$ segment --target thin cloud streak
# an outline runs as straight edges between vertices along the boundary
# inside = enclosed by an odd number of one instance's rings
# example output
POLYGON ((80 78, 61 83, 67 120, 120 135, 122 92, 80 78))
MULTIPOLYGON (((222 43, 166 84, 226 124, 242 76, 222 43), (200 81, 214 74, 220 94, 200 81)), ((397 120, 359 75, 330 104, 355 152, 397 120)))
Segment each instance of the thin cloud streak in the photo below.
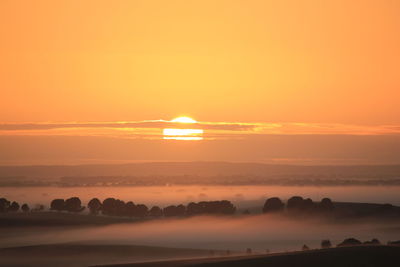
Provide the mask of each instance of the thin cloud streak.
MULTIPOLYGON (((45 130, 65 128, 144 128, 151 128, 155 129, 162 128, 188 128, 187 124, 161 120, 151 120, 147 121, 116 122, 89 122, 81 123, 77 122, 65 123, 24 123, 16 124, 18 123, 0 124, 0 131, 17 130, 45 130)), ((196 128, 209 129, 238 131, 251 130, 261 125, 257 123, 240 123, 220 122, 216 123, 212 122, 198 122, 200 123, 191 124, 189 128, 196 128)))
POLYGON ((0 135, 52 135, 103 136, 127 138, 147 138, 149 139, 162 137, 162 130, 166 128, 187 129, 185 128, 198 129, 203 129, 205 139, 215 139, 244 138, 249 135, 265 134, 270 135, 400 135, 400 125, 394 125, 367 126, 359 125, 334 124, 320 123, 255 123, 233 122, 202 122, 187 124, 183 123, 179 123, 163 120, 148 120, 146 121, 106 122, 85 122, 55 123, 18 123, 0 124, 0 135))

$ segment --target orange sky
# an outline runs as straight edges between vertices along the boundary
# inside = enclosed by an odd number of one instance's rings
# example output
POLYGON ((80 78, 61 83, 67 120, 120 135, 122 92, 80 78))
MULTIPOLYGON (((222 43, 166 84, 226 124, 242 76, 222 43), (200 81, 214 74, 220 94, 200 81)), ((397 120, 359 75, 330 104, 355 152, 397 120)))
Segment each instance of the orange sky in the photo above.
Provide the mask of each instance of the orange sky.
POLYGON ((0 164, 54 163, 119 160, 209 160, 261 161, 280 160, 327 162, 400 163, 400 159, 395 152, 400 144, 400 0, 310 1, 224 0, 214 1, 150 1, 80 1, 2 0, 0 4, 0 149, 2 153, 0 164), (179 144, 183 150, 159 140, 165 123, 182 114, 200 121, 206 139, 196 144, 179 144), (100 155, 87 153, 86 138, 92 138, 93 147, 104 147, 100 155), (320 141, 318 147, 309 135, 319 135, 320 141), (133 123, 129 126, 119 127, 120 121, 133 123), (187 146, 196 146, 189 156, 187 146), (127 139, 142 138, 126 145, 127 139), (143 156, 131 155, 128 148, 143 156), (264 149, 264 153, 254 153, 255 149, 264 149), (115 147, 109 144, 115 139, 115 147), (308 151, 296 152, 300 148, 308 151), (281 151, 280 144, 286 148, 281 151))
POLYGON ((355 124, 400 124, 400 109, 398 105, 400 82, 400 1, 393 0, 379 1, 189 1, 30 1, 2 0, 0 4, 0 87, 1 93, 0 122, 87 121, 105 121, 169 119, 185 113, 203 121, 350 123, 355 124))

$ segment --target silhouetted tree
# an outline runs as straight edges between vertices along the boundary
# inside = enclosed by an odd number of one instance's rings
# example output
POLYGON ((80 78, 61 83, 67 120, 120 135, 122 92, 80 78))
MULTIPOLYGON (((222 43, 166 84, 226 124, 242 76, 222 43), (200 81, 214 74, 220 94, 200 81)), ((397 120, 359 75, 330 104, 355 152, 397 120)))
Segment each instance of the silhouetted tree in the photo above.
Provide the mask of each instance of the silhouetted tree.
POLYGON ((250 215, 251 214, 249 210, 247 209, 243 211, 242 214, 245 215, 250 215))
POLYGON ((163 209, 164 216, 168 217, 177 216, 184 216, 186 213, 186 207, 184 205, 180 205, 176 206, 172 205, 163 209))
POLYGON ((65 201, 65 210, 69 211, 70 212, 80 212, 84 210, 86 208, 82 206, 81 205, 81 200, 77 197, 71 197, 65 201))
POLYGON ((287 209, 290 211, 301 211, 303 208, 303 198, 299 196, 294 196, 290 198, 287 203, 287 209))
POLYGON ((221 200, 223 201, 202 201, 198 203, 192 203, 194 202, 189 203, 186 209, 186 214, 189 215, 214 214, 222 214, 220 215, 227 214, 225 215, 233 214, 236 212, 236 208, 231 202, 226 200, 221 200))
POLYGON ((267 199, 264 205, 263 209, 263 213, 274 212, 282 211, 284 207, 284 203, 282 202, 280 198, 276 197, 272 197, 272 198, 267 199))
POLYGON ((230 201, 226 200, 222 200, 220 203, 221 207, 218 213, 229 215, 231 215, 235 213, 236 212, 236 208, 230 201))
POLYGON ((101 210, 104 215, 119 216, 135 216, 136 208, 135 204, 132 202, 125 203, 124 201, 117 199, 112 198, 108 198, 103 201, 101 210))
POLYGON ((163 216, 163 212, 161 208, 157 206, 153 206, 150 210, 149 212, 149 216, 156 217, 161 217, 163 216))
POLYGON ((319 206, 320 210, 323 211, 333 211, 334 207, 333 203, 332 203, 331 199, 327 198, 323 198, 320 203, 319 206))
POLYGON ((108 198, 104 200, 102 204, 102 213, 105 215, 116 215, 116 200, 113 198, 108 198))
POLYGON ((247 248, 246 251, 247 254, 252 254, 252 249, 251 248, 247 248))
POLYGON ((305 244, 302 246, 302 250, 305 251, 309 250, 310 248, 306 245, 305 244))
POLYGON ((186 213, 186 207, 183 205, 181 204, 177 206, 176 209, 177 216, 184 216, 186 213))
POLYGON ((136 216, 135 215, 136 210, 136 206, 132 201, 128 201, 130 202, 127 202, 125 206, 126 210, 127 216, 132 217, 136 216))
POLYGON ((173 205, 169 205, 171 206, 168 206, 163 209, 163 213, 165 217, 167 217, 178 216, 177 207, 173 205))
POLYGON ((370 244, 379 245, 382 243, 377 239, 375 238, 370 241, 372 243, 370 244))
POLYGON ((0 213, 2 213, 7 212, 10 206, 10 201, 9 201, 5 198, 0 198, 0 213))
POLYGON ((11 212, 17 212, 19 210, 20 206, 17 202, 13 201, 9 207, 8 210, 11 212))
POLYGON ((127 211, 125 202, 121 200, 117 199, 115 201, 115 214, 113 215, 122 216, 127 216, 127 211))
POLYGON ((332 246, 331 241, 329 240, 322 240, 321 243, 321 248, 325 249, 333 247, 332 246))
POLYGON ((90 200, 88 204, 88 208, 89 208, 91 214, 96 215, 98 214, 102 207, 102 204, 98 198, 94 198, 90 200))
POLYGON ((45 208, 45 206, 41 204, 36 204, 35 207, 30 211, 34 212, 43 211, 45 208))
POLYGON ((205 207, 205 210, 207 214, 231 214, 235 213, 236 209, 231 202, 230 202, 226 200, 221 200, 223 201, 212 201, 206 202, 204 203, 205 207))
POLYGON ((137 204, 139 205, 136 205, 135 213, 135 217, 139 217, 143 218, 143 217, 147 216, 148 212, 148 207, 146 205, 142 204, 137 204))
POLYGON ((201 207, 200 204, 192 202, 190 202, 187 207, 186 214, 190 216, 193 215, 198 215, 202 213, 203 212, 201 207))
POLYGON ((358 240, 354 238, 348 238, 344 240, 344 241, 337 245, 339 247, 348 246, 352 246, 361 245, 362 243, 358 240))
POLYGON ((60 211, 65 210, 65 203, 64 199, 55 199, 51 202, 50 209, 53 210, 60 211))
POLYGON ((382 243, 377 239, 375 238, 369 241, 366 241, 362 244, 371 245, 379 245, 382 243))
POLYGON ((309 211, 309 212, 314 210, 315 206, 314 201, 313 203, 312 199, 308 198, 303 200, 302 207, 303 211, 309 211))
POLYGON ((27 206, 29 205, 25 203, 21 206, 21 210, 24 212, 29 212, 30 210, 29 206, 27 206))

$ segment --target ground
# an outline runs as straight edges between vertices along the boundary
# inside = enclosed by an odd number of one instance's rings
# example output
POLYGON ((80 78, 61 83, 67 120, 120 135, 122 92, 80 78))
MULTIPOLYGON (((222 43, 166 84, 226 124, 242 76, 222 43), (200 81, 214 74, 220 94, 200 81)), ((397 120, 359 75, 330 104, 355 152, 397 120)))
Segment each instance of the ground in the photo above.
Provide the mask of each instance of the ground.
POLYGON ((163 267, 188 266, 221 267, 225 266, 234 267, 245 267, 249 266, 256 267, 260 266, 267 267, 358 267, 373 267, 400 266, 400 247, 390 246, 359 246, 355 247, 351 247, 324 249, 307 251, 264 255, 243 256, 187 260, 156 262, 152 262, 118 265, 111 265, 108 267, 129 267, 163 267))

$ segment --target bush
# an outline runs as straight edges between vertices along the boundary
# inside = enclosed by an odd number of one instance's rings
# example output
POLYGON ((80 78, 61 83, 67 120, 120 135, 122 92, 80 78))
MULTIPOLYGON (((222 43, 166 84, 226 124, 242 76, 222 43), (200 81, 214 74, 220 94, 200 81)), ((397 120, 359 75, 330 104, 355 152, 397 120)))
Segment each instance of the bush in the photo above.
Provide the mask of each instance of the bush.
POLYGON ((369 241, 366 241, 362 244, 369 245, 379 245, 382 243, 377 239, 375 238, 369 241))
POLYGON ((333 247, 332 246, 332 245, 330 241, 331 240, 322 240, 321 243, 321 248, 325 249, 333 247))
POLYGON ((358 240, 354 238, 348 238, 344 240, 344 241, 337 245, 338 247, 351 246, 355 246, 363 244, 358 240))
POLYGON ((30 210, 29 206, 27 206, 29 205, 25 203, 25 205, 24 203, 21 207, 21 210, 24 212, 29 212, 30 210))

